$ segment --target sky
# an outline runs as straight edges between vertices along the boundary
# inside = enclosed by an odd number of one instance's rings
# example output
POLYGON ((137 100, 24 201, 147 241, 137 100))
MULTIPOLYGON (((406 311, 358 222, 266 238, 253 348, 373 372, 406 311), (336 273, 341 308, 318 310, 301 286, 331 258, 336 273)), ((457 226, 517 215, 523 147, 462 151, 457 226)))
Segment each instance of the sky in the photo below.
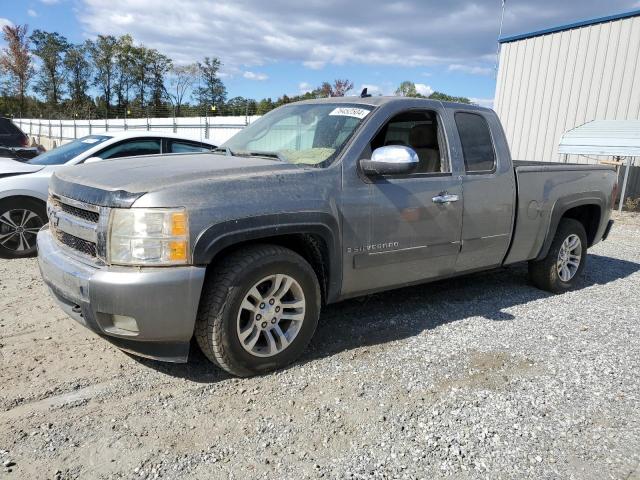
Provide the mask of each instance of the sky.
MULTIPOLYGON (((457 96, 466 96, 481 104, 491 106, 495 91, 495 70, 497 41, 500 25, 501 0, 338 0, 0 0, 0 24, 28 24, 30 28, 58 32, 76 43, 100 34, 131 34, 135 40, 168 55, 178 64, 193 62, 208 56, 219 57, 223 64, 222 76, 230 98, 236 96, 259 98, 298 94, 312 89, 324 81, 347 77, 353 81, 357 92, 366 85, 370 93, 392 94, 403 80, 412 80, 423 95, 436 90, 457 96)), ((519 34, 591 18, 640 9, 640 0, 506 0, 503 36, 519 34)))

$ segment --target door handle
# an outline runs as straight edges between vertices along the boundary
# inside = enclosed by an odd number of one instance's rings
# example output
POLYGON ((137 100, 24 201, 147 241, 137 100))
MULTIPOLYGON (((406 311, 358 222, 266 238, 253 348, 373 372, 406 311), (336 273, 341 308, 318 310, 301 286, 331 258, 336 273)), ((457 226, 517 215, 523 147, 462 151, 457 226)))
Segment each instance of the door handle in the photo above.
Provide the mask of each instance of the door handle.
POLYGON ((449 194, 445 192, 442 193, 432 198, 433 203, 440 204, 446 204, 459 201, 459 196, 457 195, 449 194))

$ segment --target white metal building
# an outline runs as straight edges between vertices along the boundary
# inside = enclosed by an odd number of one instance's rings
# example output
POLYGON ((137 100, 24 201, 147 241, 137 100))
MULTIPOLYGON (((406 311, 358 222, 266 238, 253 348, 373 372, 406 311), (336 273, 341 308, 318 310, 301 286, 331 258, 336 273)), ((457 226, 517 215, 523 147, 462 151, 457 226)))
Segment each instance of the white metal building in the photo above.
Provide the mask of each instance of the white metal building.
POLYGON ((514 158, 522 160, 551 161, 592 162, 597 160, 589 156, 561 155, 558 148, 563 133, 594 120, 623 120, 640 119, 640 10, 591 20, 501 39, 500 65, 498 75, 495 108, 504 125, 514 158))

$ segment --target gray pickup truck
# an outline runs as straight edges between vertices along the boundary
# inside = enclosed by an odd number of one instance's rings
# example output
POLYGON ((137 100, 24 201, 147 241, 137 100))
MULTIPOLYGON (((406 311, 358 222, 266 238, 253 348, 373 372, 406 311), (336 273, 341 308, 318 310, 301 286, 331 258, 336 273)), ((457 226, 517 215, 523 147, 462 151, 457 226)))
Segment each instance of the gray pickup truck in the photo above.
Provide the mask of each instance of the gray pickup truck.
POLYGON ((475 106, 396 97, 353 97, 306 101, 277 108, 240 132, 214 153, 144 156, 124 162, 103 162, 57 171, 50 180, 49 223, 38 234, 39 264, 43 278, 62 308, 74 319, 126 351, 169 362, 186 362, 193 336, 209 360, 235 375, 246 376, 282 367, 300 356, 315 332, 322 305, 376 292, 528 261, 531 280, 537 287, 560 294, 573 286, 585 266, 587 249, 606 237, 612 225, 610 214, 617 190, 616 173, 609 167, 512 161, 499 119, 493 111, 475 106))

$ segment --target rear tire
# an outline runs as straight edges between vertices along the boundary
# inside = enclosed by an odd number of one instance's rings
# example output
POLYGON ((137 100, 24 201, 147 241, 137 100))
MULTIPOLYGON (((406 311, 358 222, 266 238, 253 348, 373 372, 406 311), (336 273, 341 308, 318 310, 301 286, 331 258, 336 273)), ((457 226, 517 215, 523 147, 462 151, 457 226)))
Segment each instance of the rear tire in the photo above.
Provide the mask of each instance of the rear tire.
POLYGON ((0 201, 0 258, 10 259, 30 257, 37 255, 36 238, 39 229, 48 222, 45 204, 35 198, 9 198, 0 201))
POLYGON ((321 295, 318 280, 313 269, 305 259, 291 250, 276 245, 255 245, 231 254, 214 268, 203 289, 195 330, 195 337, 204 355, 212 362, 233 375, 244 377, 263 373, 281 368, 294 361, 302 354, 314 334, 320 313, 321 295))
POLYGON ((554 293, 563 293, 574 288, 586 265, 587 253, 587 236, 584 226, 577 220, 566 218, 561 220, 549 250, 546 257, 538 261, 530 261, 528 266, 530 282, 538 288, 554 293))

